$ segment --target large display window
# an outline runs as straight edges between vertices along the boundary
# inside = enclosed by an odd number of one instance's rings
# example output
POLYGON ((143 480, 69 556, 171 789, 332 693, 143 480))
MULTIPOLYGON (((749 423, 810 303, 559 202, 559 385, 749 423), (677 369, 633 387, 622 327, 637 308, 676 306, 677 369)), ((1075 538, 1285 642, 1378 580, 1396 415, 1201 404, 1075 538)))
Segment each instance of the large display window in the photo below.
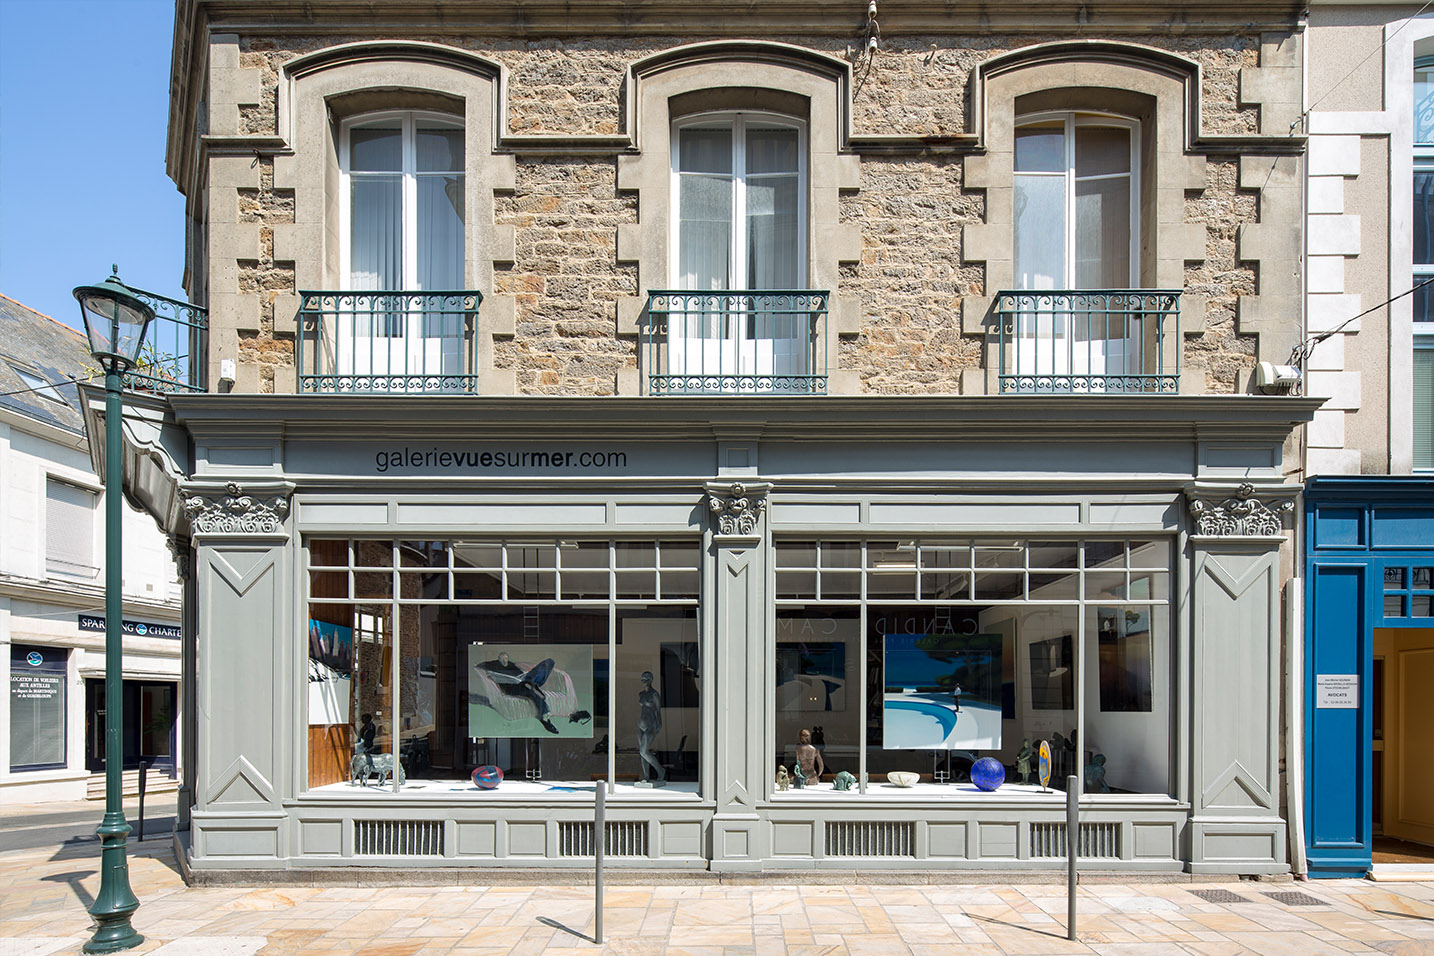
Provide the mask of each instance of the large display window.
MULTIPOLYGON (((497 767, 503 793, 538 793, 608 781, 621 790, 696 794, 702 721, 702 652, 697 620, 700 548, 696 540, 627 541, 509 540, 379 540, 317 539, 309 540, 309 787, 376 786, 392 792, 476 790, 474 770, 497 767)), ((491 770, 479 775, 485 784, 497 777, 491 770)))
POLYGON ((1003 793, 1040 796, 1038 754, 1042 740, 1051 748, 1051 789, 1064 788, 1067 775, 1078 775, 1087 793, 1168 794, 1171 784, 1170 573, 1172 544, 1169 540, 1029 540, 982 538, 942 540, 779 540, 775 545, 774 773, 785 783, 801 765, 805 788, 840 789, 849 781, 836 776, 848 772, 861 792, 930 788, 930 795, 977 793, 970 768, 985 756, 1004 768, 1003 793))

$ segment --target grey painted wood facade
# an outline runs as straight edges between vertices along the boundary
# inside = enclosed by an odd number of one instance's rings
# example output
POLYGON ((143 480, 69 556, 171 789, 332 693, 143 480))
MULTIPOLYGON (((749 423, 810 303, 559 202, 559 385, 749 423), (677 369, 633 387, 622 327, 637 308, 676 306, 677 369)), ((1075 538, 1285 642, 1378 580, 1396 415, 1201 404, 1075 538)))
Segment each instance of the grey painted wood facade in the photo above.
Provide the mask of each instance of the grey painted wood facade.
MULTIPOLYGON (((922 798, 871 790, 836 803, 829 794, 775 793, 764 757, 772 748, 774 620, 772 540, 787 534, 1166 535, 1173 542, 1171 756, 1168 794, 1091 796, 1082 801, 1082 839, 1106 847, 1090 868, 1241 873, 1288 872, 1280 764, 1281 567, 1290 560, 1284 524, 1297 490, 1283 481, 1283 444, 1318 403, 1293 398, 696 400, 476 400, 192 396, 173 398, 169 432, 190 437, 195 458, 164 465, 183 474, 184 526, 196 552, 197 632, 189 638, 196 661, 191 865, 196 871, 295 870, 335 867, 590 866, 579 835, 592 819, 590 794, 553 793, 537 799, 495 793, 308 791, 303 701, 306 654, 304 544, 307 536, 594 535, 639 539, 699 533, 705 543, 699 618, 706 668, 698 793, 609 799, 609 824, 641 831, 640 852, 612 859, 614 866, 715 870, 1056 868, 1045 842, 1064 821, 1062 804, 994 794, 922 798), (554 455, 589 446, 627 455, 611 474, 575 474, 531 464, 500 475, 446 476, 422 461, 377 472, 377 453, 396 449, 540 449, 554 455), (402 824, 429 834, 428 853, 355 856, 360 830, 402 824)), ((135 456, 135 468, 158 468, 158 456, 135 456)))

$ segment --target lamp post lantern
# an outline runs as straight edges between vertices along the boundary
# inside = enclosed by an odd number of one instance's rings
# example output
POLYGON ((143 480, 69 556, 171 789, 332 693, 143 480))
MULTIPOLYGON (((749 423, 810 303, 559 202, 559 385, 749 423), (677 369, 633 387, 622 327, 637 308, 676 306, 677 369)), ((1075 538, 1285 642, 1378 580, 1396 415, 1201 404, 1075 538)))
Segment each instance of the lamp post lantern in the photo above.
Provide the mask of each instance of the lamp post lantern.
POLYGON ((127 835, 132 831, 124 816, 122 801, 123 745, 122 574, 121 528, 122 468, 122 373, 136 363, 147 327, 155 311, 119 280, 116 267, 109 279, 99 285, 77 287, 72 291, 79 303, 91 352, 105 372, 105 543, 105 713, 106 809, 97 833, 102 845, 101 888, 89 912, 97 924, 92 938, 82 946, 86 953, 108 953, 131 948, 144 941, 129 922, 139 904, 130 887, 127 863, 127 835))

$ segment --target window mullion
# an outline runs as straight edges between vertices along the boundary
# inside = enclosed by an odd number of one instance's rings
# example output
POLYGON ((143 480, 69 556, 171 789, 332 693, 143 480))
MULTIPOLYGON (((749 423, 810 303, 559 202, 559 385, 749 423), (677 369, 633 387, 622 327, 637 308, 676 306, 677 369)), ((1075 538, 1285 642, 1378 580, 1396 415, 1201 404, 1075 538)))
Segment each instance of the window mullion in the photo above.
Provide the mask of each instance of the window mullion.
POLYGON ((406 113, 403 120, 402 152, 403 174, 402 243, 403 285, 405 290, 417 289, 417 231, 416 214, 417 210, 416 143, 416 122, 413 113, 406 113))
POLYGON ((735 289, 749 289, 753 283, 747 269, 746 252, 747 222, 746 132, 743 117, 739 115, 733 118, 732 195, 732 262, 729 272, 729 281, 735 289))
POLYGON ((1076 233, 1075 170, 1075 131, 1074 116, 1068 115, 1064 118, 1063 131, 1063 146, 1065 165, 1065 237, 1063 263, 1063 272, 1060 288, 1072 288, 1075 284, 1075 239, 1076 233))

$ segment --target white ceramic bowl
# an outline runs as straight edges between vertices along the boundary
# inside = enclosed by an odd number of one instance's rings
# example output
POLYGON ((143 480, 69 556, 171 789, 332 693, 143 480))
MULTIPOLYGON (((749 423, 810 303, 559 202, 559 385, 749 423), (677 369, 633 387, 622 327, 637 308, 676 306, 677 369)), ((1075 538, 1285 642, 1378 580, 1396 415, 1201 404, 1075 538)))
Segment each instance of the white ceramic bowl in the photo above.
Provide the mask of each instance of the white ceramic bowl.
POLYGON ((890 783, 895 786, 905 788, 909 788, 919 781, 920 777, 919 773, 911 771, 892 771, 887 774, 887 778, 890 783))

